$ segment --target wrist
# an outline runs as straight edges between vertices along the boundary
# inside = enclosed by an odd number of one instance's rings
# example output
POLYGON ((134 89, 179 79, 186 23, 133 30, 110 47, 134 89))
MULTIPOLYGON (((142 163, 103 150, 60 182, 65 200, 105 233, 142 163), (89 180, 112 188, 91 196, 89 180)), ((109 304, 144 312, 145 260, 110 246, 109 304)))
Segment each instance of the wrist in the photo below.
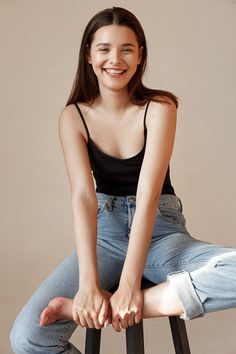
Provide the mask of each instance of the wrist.
POLYGON ((129 275, 123 274, 120 279, 119 286, 127 285, 131 287, 139 287, 140 289, 141 283, 142 276, 130 274, 129 275))
POLYGON ((98 274, 95 272, 88 273, 86 272, 80 272, 79 275, 79 286, 87 287, 100 288, 100 282, 98 274))
POLYGON ((126 257, 126 258, 121 275, 120 280, 120 284, 122 284, 124 283, 129 285, 133 287, 134 286, 140 286, 141 284, 142 276, 143 272, 142 269, 143 268, 137 269, 139 267, 134 268, 134 264, 133 262, 131 263, 127 258, 129 257, 126 257), (134 270, 135 268, 135 272, 134 270))
POLYGON ((100 289, 100 286, 99 281, 93 281, 86 279, 80 279, 79 282, 79 289, 83 288, 84 289, 100 289))

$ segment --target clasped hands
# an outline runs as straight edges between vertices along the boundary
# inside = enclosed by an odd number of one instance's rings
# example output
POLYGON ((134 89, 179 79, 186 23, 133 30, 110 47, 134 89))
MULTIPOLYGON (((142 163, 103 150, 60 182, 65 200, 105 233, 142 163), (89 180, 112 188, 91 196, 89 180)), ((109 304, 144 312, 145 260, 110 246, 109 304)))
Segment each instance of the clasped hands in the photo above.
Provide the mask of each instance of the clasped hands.
POLYGON ((131 286, 128 284, 120 284, 117 290, 112 294, 109 292, 96 286, 81 286, 73 301, 73 309, 72 307, 73 318, 76 323, 82 327, 86 327, 100 329, 112 324, 114 330, 120 332, 122 327, 124 329, 136 323, 139 323, 141 319, 142 308, 143 304, 143 293, 139 286, 131 286))

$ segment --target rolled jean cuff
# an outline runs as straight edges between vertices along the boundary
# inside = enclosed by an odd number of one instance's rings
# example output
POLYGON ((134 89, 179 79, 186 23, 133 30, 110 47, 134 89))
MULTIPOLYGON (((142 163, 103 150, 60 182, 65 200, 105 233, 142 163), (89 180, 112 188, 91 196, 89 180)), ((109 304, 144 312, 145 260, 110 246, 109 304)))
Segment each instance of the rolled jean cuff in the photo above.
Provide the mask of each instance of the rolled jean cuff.
POLYGON ((168 273, 167 279, 175 290, 182 304, 184 309, 184 313, 180 317, 181 319, 186 320, 190 320, 195 318, 204 316, 204 309, 199 297, 195 290, 189 273, 184 271, 177 271, 179 272, 168 273))

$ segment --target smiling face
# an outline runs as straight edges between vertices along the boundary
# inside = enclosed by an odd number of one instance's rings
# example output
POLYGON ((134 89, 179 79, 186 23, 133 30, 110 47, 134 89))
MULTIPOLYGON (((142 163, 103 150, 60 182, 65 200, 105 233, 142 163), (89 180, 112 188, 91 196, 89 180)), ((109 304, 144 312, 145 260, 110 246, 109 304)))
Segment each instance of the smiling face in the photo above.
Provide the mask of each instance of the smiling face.
POLYGON ((130 80, 136 72, 137 68, 141 61, 141 56, 142 48, 139 48, 135 33, 127 26, 113 24, 101 27, 96 31, 89 51, 88 60, 89 64, 91 64, 94 72, 97 77, 100 91, 103 89, 107 89, 115 91, 127 90, 127 86, 130 80))

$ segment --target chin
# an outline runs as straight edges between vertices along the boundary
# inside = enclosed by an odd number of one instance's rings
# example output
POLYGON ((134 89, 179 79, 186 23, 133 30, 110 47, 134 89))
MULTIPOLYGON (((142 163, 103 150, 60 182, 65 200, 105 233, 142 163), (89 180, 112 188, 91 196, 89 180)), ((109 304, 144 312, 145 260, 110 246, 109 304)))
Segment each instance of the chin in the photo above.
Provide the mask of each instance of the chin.
POLYGON ((107 87, 110 91, 114 92, 118 92, 127 91, 128 87, 128 83, 127 85, 117 86, 111 86, 107 87))

